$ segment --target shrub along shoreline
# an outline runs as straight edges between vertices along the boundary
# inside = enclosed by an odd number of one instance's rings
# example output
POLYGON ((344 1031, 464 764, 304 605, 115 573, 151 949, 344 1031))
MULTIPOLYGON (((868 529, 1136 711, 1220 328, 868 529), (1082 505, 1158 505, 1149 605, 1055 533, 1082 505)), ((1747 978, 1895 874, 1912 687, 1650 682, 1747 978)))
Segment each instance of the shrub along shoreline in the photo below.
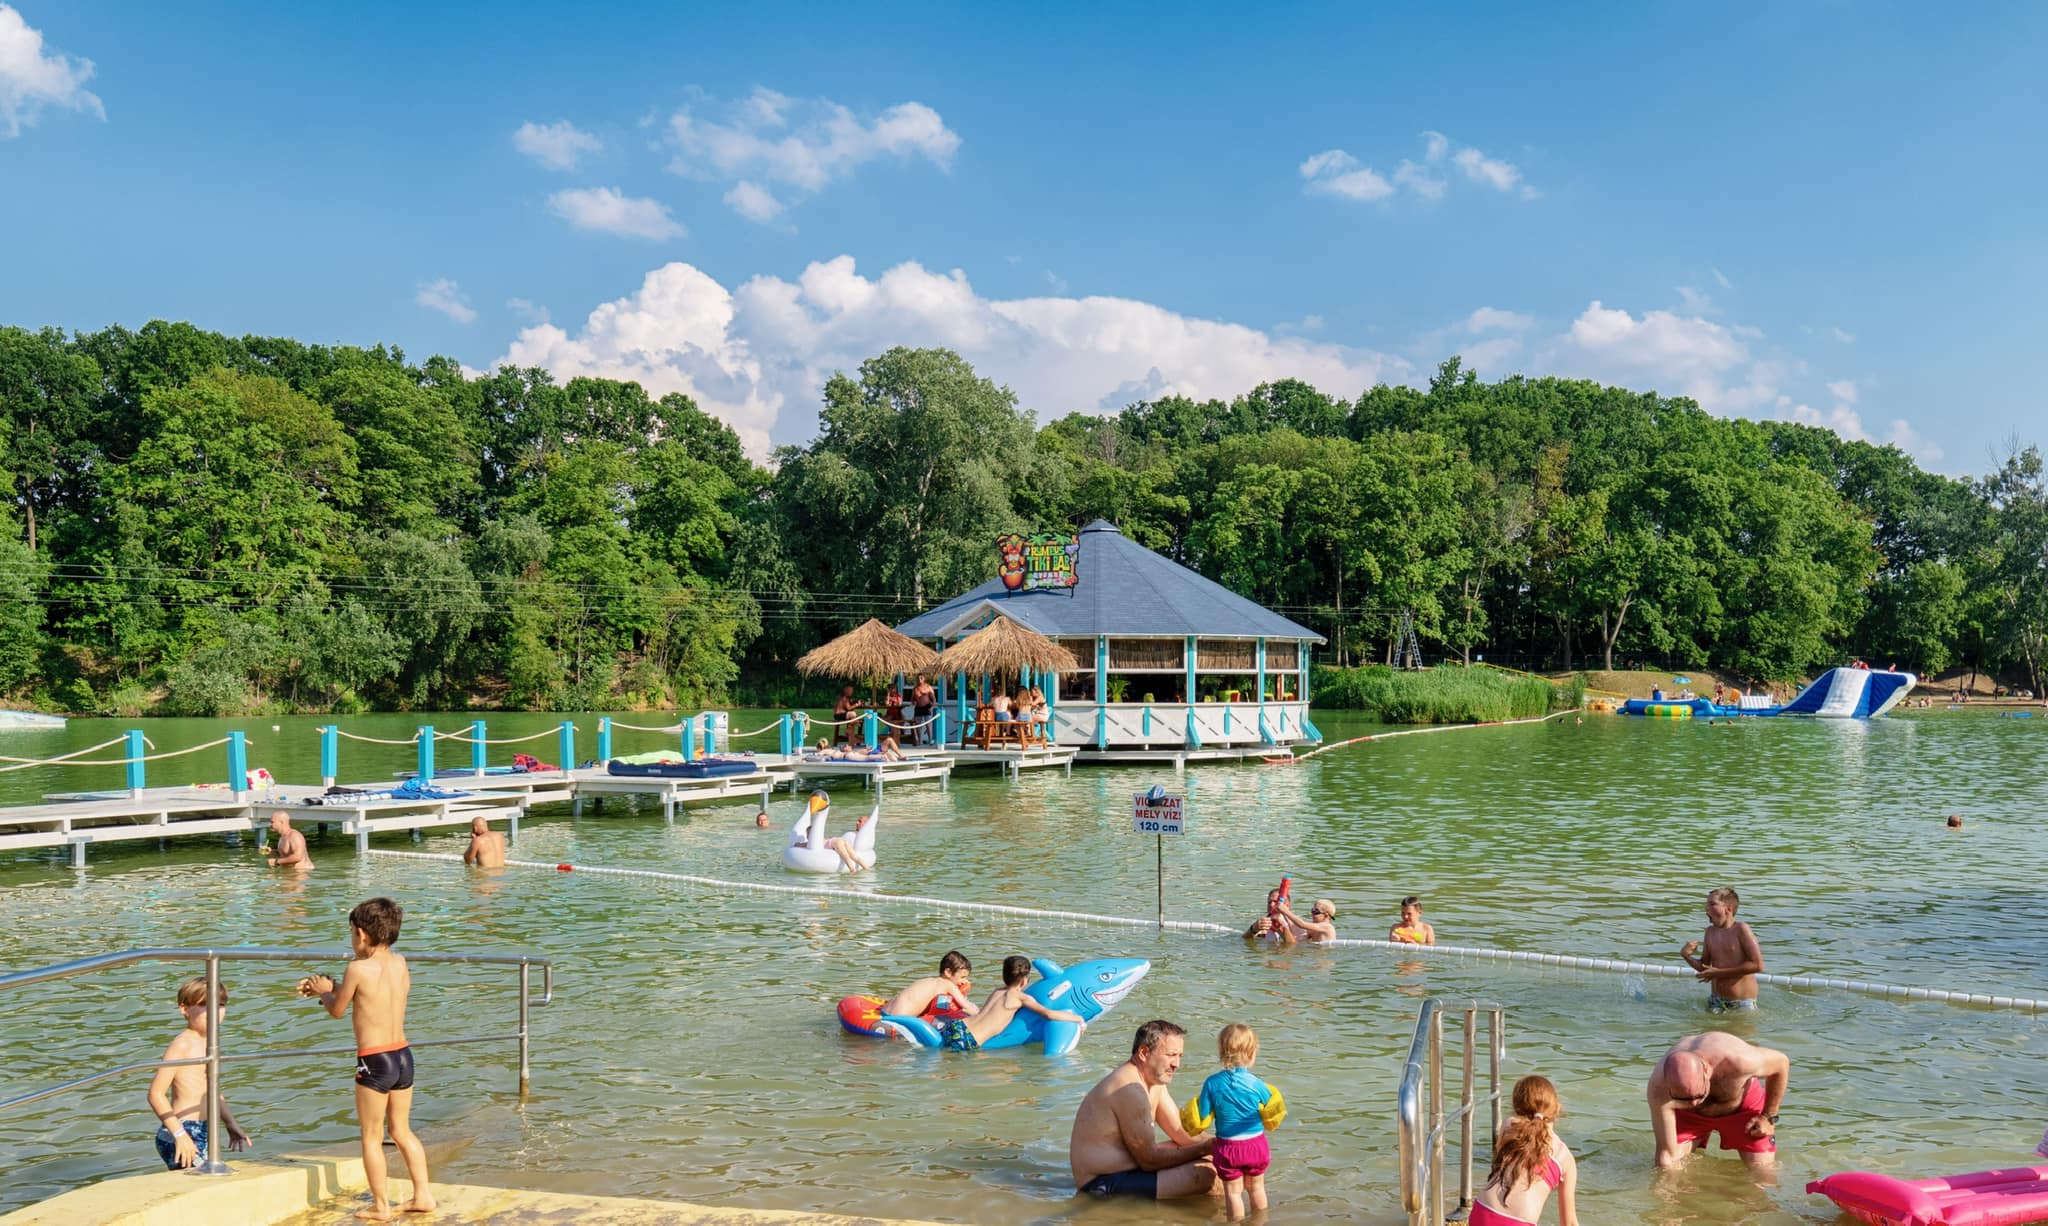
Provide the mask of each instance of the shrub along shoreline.
POLYGON ((1315 667, 1311 679, 1311 704, 1313 708, 1370 710, 1387 723, 1423 725, 1473 723, 1538 717, 1584 703, 1584 680, 1576 674, 1568 684, 1554 684, 1542 678, 1477 667, 1446 665, 1419 671, 1397 671, 1383 664, 1355 668, 1315 667))

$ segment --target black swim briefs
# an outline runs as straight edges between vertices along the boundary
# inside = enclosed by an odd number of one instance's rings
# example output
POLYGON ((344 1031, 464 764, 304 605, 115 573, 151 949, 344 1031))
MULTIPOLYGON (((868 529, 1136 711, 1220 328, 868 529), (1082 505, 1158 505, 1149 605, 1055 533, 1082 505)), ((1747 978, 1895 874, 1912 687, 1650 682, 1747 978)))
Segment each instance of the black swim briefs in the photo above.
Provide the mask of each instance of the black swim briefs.
POLYGON ((380 1093, 411 1089, 414 1084, 415 1069, 413 1056, 408 1045, 394 1050, 360 1054, 355 1075, 355 1083, 380 1093))
POLYGON ((1098 1197, 1126 1196, 1157 1200, 1157 1173, 1133 1169, 1098 1176, 1082 1187, 1081 1192, 1098 1197))

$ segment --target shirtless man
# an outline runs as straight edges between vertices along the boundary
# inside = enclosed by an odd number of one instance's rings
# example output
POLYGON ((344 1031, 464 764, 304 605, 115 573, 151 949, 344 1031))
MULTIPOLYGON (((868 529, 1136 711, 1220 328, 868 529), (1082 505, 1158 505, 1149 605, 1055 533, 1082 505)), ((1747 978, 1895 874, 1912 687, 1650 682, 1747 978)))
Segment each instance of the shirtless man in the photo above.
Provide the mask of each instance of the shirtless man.
POLYGON ((276 837, 275 854, 266 855, 266 863, 271 867, 288 867, 301 874, 312 871, 314 867, 309 855, 303 834, 292 828, 289 816, 281 811, 276 811, 269 818, 269 830, 276 837))
POLYGON ((938 975, 920 978, 884 1002, 880 1012, 907 1017, 921 1016, 941 996, 947 997, 950 1006, 971 1016, 978 1011, 969 998, 971 965, 967 957, 958 951, 949 951, 942 957, 938 975))
POLYGON ((1754 1011, 1758 1006, 1757 974, 1765 968, 1757 939, 1748 925, 1735 919, 1740 900, 1733 888, 1721 887, 1708 893, 1705 909, 1709 924, 1704 934, 1704 956, 1699 956, 1702 942, 1688 941, 1681 950, 1681 956, 1696 972, 1696 978, 1710 984, 1708 1007, 1711 1012, 1754 1011))
POLYGON ((490 868, 503 867, 506 862, 506 843, 502 834, 492 830, 487 820, 480 815, 472 819, 470 842, 463 855, 464 864, 490 868))
POLYGON ((1647 1096, 1654 1132, 1656 1165, 1661 1169, 1675 1168, 1696 1147, 1718 1132, 1722 1151, 1737 1151, 1750 1169, 1766 1169, 1775 1165, 1775 1128, 1789 1078, 1789 1060, 1784 1053, 1750 1044, 1724 1032, 1708 1032, 1681 1040, 1657 1063, 1648 1084, 1647 1096))
POLYGON ((1032 1011, 1049 1020, 1069 1021, 1086 1024, 1081 1016, 1073 1012, 1049 1008, 1027 995, 1024 989, 1032 972, 1031 960, 1019 955, 1012 955, 1004 959, 1002 971, 1004 983, 969 1017, 944 1021, 938 1027, 943 1046, 952 1051, 973 1051, 1006 1029, 1020 1009, 1032 1011))
POLYGON ((1208 1159, 1215 1138, 1196 1140, 1185 1131, 1168 1087, 1183 1058, 1185 1030, 1169 1021, 1152 1020, 1137 1029, 1130 1059, 1110 1072, 1089 1091, 1078 1108, 1070 1138, 1070 1166, 1077 1191, 1103 1197, 1122 1196, 1161 1200, 1216 1192, 1215 1170, 1208 1159), (1167 1134, 1166 1143, 1157 1141, 1154 1128, 1167 1134))

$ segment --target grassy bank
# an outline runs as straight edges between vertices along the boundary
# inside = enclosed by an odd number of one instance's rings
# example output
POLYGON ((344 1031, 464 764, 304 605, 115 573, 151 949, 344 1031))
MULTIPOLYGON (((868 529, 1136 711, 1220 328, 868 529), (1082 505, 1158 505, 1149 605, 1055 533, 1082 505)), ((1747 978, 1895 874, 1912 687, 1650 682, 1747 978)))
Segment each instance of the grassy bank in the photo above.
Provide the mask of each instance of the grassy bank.
POLYGON ((1537 677, 1505 673, 1491 669, 1446 666, 1420 671, 1396 671, 1380 664, 1359 668, 1315 668, 1312 678, 1312 704, 1320 708, 1370 710, 1389 723, 1422 725, 1464 723, 1537 717, 1574 704, 1573 685, 1559 686, 1537 677))

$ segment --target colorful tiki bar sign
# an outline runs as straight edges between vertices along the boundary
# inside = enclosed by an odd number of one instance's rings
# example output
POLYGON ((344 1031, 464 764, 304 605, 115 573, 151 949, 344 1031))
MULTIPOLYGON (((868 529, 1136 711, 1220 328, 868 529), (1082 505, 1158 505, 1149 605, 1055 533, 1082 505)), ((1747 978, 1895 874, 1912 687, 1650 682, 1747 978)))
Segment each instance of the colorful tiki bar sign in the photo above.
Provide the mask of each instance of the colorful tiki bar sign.
POLYGON ((1079 549, 1078 534, 1039 533, 1029 536, 1011 533, 997 537, 996 544, 1000 558, 999 574, 1005 589, 1012 591, 1072 587, 1078 583, 1076 564, 1079 549))

